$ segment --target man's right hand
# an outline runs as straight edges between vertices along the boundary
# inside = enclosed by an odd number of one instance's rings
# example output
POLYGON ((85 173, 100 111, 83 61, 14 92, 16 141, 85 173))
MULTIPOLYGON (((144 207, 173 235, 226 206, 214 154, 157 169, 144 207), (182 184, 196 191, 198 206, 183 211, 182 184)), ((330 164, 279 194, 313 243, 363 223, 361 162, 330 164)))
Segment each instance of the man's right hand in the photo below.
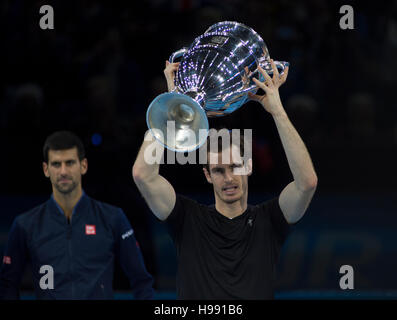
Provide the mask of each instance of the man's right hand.
POLYGON ((179 62, 174 63, 170 63, 167 59, 166 64, 164 71, 164 74, 166 78, 168 90, 168 92, 171 92, 175 87, 174 81, 175 77, 175 75, 179 67, 179 62))

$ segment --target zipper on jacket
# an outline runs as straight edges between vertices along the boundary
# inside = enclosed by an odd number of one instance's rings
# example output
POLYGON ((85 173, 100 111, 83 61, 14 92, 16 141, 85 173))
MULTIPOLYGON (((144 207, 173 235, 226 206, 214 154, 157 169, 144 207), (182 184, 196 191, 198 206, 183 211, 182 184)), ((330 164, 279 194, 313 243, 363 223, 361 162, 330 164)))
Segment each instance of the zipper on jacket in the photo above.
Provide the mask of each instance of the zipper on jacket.
POLYGON ((72 255, 73 257, 72 250, 72 242, 71 238, 72 234, 72 231, 71 220, 67 227, 67 234, 68 246, 69 256, 70 272, 71 278, 70 278, 72 289, 72 295, 71 299, 74 299, 75 294, 73 276, 73 260, 72 255))

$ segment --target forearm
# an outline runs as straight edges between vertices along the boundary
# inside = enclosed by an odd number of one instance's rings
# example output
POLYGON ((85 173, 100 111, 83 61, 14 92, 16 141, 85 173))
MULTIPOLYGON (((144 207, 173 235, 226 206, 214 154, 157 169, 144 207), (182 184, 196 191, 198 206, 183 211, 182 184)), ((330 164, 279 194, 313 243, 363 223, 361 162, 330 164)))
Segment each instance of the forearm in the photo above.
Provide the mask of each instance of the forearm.
POLYGON ((163 155, 164 149, 156 145, 157 143, 154 139, 149 130, 146 135, 143 143, 140 149, 132 170, 133 177, 135 182, 139 184, 150 181, 156 178, 159 174, 160 161, 153 161, 156 159, 161 159, 163 155))
POLYGON ((317 177, 310 156, 304 143, 288 117, 280 102, 280 107, 277 113, 272 114, 274 120, 287 158, 290 169, 294 178, 295 184, 300 191, 306 191, 315 189, 317 182, 317 177))
MULTIPOLYGON (((123 271, 129 279, 130 285, 136 299, 152 299, 154 291, 153 288, 153 279, 146 269, 142 253, 137 244, 137 241, 133 234, 123 239, 121 233, 119 236, 119 242, 116 243, 116 253, 123 271)), ((124 231, 130 228, 130 226, 125 226, 127 227, 119 229, 124 231)))
POLYGON ((249 94, 250 98, 261 103, 265 110, 271 114, 275 122, 294 180, 285 187, 280 194, 279 199, 279 205, 288 223, 296 223, 304 214, 311 200, 317 185, 317 177, 309 154, 306 147, 295 128, 290 121, 282 105, 278 89, 286 80, 288 73, 288 67, 286 67, 282 75, 280 76, 273 60, 271 60, 273 75, 272 79, 263 69, 257 67, 266 80, 262 82, 254 78, 254 82, 265 91, 265 95, 259 95, 249 94))
POLYGON ((0 268, 0 300, 7 299, 20 299, 19 292, 20 283, 27 261, 27 251, 25 233, 24 231, 18 222, 18 218, 16 218, 13 223, 9 234, 8 239, 4 253, 3 262, 0 268))
POLYGON ((134 180, 140 192, 146 201, 153 213, 161 220, 165 220, 173 209, 176 199, 175 191, 170 183, 163 177, 159 173, 159 166, 165 149, 156 142, 151 141, 153 138, 149 132, 145 139, 145 140, 139 152, 132 171, 134 180))

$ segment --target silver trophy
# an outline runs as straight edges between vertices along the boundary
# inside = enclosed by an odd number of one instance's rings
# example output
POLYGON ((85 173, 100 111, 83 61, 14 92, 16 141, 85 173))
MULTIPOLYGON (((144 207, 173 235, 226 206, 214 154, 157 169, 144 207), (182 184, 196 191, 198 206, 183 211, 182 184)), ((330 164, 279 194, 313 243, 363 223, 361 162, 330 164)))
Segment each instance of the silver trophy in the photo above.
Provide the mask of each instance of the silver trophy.
MULTIPOLYGON (((171 150, 178 152, 187 152, 195 150, 205 143, 209 130, 208 117, 224 116, 233 112, 242 106, 248 99, 248 92, 256 93, 258 88, 251 78, 255 77, 263 81, 263 76, 258 70, 259 65, 271 76, 273 72, 271 66, 269 52, 262 38, 251 28, 240 23, 225 21, 213 25, 202 35, 196 38, 190 46, 179 50, 173 53, 169 59, 171 63, 182 56, 175 80, 175 88, 173 92, 161 94, 154 99, 147 110, 147 124, 153 135, 162 145, 171 150)), ((280 73, 288 66, 288 62, 274 61, 280 73)))

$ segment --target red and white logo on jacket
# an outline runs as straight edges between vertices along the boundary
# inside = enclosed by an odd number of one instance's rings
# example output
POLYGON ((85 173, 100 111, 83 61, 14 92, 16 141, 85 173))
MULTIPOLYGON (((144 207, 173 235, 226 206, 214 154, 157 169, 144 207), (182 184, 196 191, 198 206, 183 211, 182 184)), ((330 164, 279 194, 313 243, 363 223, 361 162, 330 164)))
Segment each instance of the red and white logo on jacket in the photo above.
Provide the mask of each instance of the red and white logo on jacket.
POLYGON ((86 235, 96 235, 96 229, 95 225, 86 225, 86 231, 85 229, 86 235))
POLYGON ((6 264, 11 264, 11 257, 7 256, 4 256, 3 259, 3 263, 6 264))

